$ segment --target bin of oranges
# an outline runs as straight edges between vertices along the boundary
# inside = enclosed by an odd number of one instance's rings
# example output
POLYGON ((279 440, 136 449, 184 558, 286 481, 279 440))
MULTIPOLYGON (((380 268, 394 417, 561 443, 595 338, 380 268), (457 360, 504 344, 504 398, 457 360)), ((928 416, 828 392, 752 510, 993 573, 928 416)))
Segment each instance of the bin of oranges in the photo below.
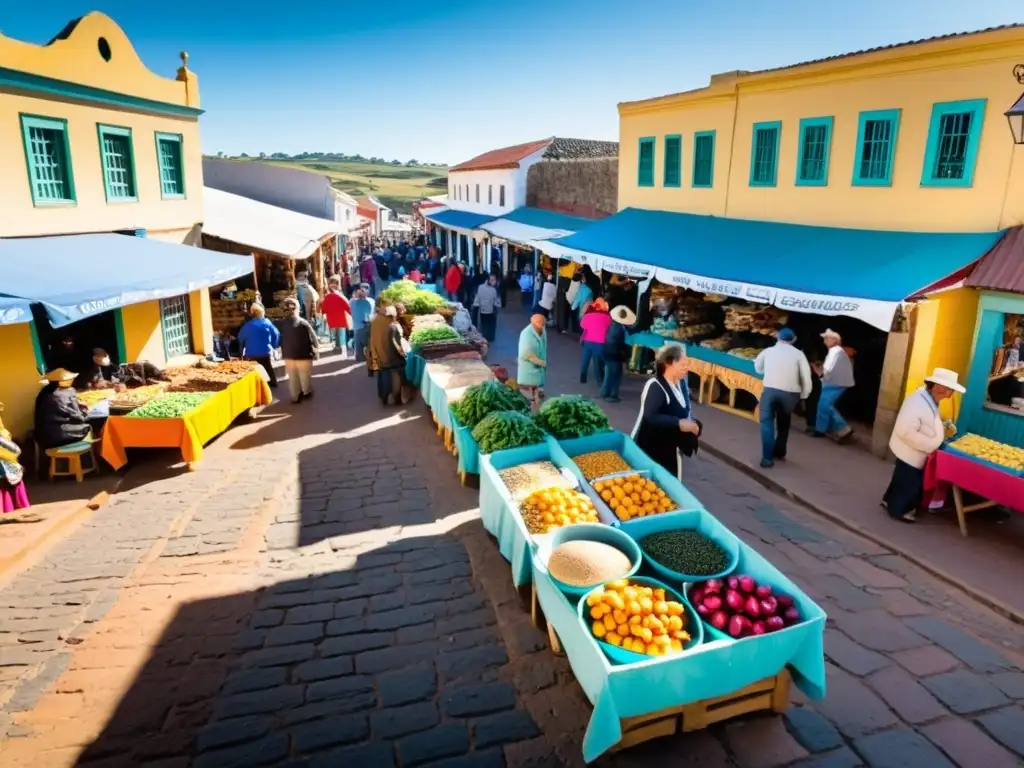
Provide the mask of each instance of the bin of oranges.
POLYGON ((591 499, 584 494, 568 488, 554 486, 532 492, 521 504, 520 509, 528 531, 532 534, 544 534, 565 526, 577 523, 599 523, 596 509, 591 499))
POLYGON ((681 653, 702 638, 700 623, 691 616, 681 596, 654 579, 634 577, 609 582, 591 592, 580 607, 581 618, 588 622, 592 635, 603 644, 603 649, 615 661, 629 662, 640 660, 628 654, 647 656, 669 656, 681 653))
POLYGON ((640 472, 603 477, 594 481, 593 487, 600 497, 605 502, 620 521, 625 522, 636 518, 649 516, 676 510, 678 506, 658 484, 640 472))

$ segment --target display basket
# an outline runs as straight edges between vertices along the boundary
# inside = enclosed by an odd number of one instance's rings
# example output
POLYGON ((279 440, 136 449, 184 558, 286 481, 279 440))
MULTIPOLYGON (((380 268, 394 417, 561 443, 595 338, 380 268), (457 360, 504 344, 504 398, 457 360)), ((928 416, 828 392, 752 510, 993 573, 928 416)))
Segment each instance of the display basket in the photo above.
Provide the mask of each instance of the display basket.
POLYGON ((644 562, 668 584, 680 584, 728 576, 736 570, 739 561, 740 541, 737 537, 709 513, 703 510, 688 510, 671 514, 667 513, 650 516, 630 521, 622 525, 622 530, 635 540, 643 553, 644 562), (728 557, 727 567, 718 573, 706 575, 694 575, 675 571, 666 567, 652 558, 642 549, 641 542, 647 536, 658 532, 686 530, 699 532, 719 545, 726 553, 728 557))
MULTIPOLYGON (((662 488, 679 510, 700 510, 703 506, 674 476, 652 460, 624 433, 613 431, 582 438, 558 442, 558 444, 569 458, 596 451, 611 450, 617 452, 632 469, 625 474, 635 474, 644 473, 662 488)), ((584 489, 593 500, 603 520, 608 519, 611 525, 620 526, 631 525, 634 521, 622 522, 615 514, 588 482, 584 478, 583 474, 573 462, 576 473, 584 484, 584 489)), ((674 512, 667 512, 652 516, 655 517, 677 514, 674 512)))
MULTIPOLYGON (((593 639, 610 660, 620 665, 635 664, 661 658, 675 658, 692 650, 703 641, 704 631, 700 618, 689 602, 681 593, 656 579, 645 577, 633 577, 628 580, 632 583, 665 590, 666 596, 683 605, 686 618, 686 628, 691 637, 681 653, 663 657, 654 657, 621 648, 596 637, 593 639)), ((602 585, 587 591, 586 596, 580 600, 576 610, 584 631, 590 634, 593 621, 588 614, 587 598, 593 593, 599 593, 605 591, 602 585)))
POLYGON ((959 449, 956 445, 957 439, 964 436, 959 437, 944 444, 942 449, 957 456, 988 467, 995 470, 1017 477, 1024 477, 1024 470, 1016 470, 973 455, 959 449))
POLYGON ((535 559, 564 594, 581 597, 595 589, 594 585, 580 587, 568 584, 556 578, 547 571, 547 564, 553 550, 565 542, 583 540, 600 542, 617 548, 630 558, 633 567, 621 578, 631 577, 638 571, 643 562, 643 556, 636 542, 627 534, 615 527, 598 523, 582 523, 564 527, 542 537, 534 537, 537 545, 535 559))

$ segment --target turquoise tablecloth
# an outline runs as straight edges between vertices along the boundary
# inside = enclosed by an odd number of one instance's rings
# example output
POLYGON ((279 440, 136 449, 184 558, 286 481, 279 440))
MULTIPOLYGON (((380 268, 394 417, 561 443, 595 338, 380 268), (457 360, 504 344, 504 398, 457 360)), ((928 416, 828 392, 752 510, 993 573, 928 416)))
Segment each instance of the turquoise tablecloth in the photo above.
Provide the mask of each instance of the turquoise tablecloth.
MULTIPOLYGON (((826 682, 823 650, 824 612, 784 575, 751 548, 741 543, 738 570, 792 596, 805 621, 776 633, 734 640, 711 635, 706 626, 704 643, 679 656, 653 659, 629 665, 617 665, 610 662, 579 618, 577 603, 565 597, 535 558, 532 576, 537 597, 545 616, 558 635, 577 679, 594 708, 583 742, 583 758, 590 763, 621 740, 621 719, 653 713, 664 709, 733 693, 762 679, 776 675, 788 666, 798 687, 813 700, 825 697, 826 682)), ((717 527, 716 536, 733 536, 706 511, 695 513, 712 518, 705 523, 717 527)), ((681 584, 668 584, 679 589, 681 584)))
POLYGON ((406 357, 405 372, 406 378, 408 382, 417 387, 421 387, 422 383, 423 375, 426 365, 425 359, 414 353, 410 352, 406 357))
POLYGON ((457 452, 459 471, 474 474, 480 474, 480 458, 479 447, 472 435, 472 430, 462 424, 452 412, 450 416, 452 425, 453 437, 457 452))
POLYGON ((662 336, 648 331, 631 334, 627 334, 626 340, 627 344, 644 347, 656 350, 667 343, 684 344, 688 356, 700 360, 751 375, 760 379, 763 376, 756 374, 753 361, 730 355, 723 351, 715 350, 691 343, 662 336))
POLYGON ((640 346, 656 350, 665 344, 669 340, 662 336, 648 331, 626 334, 626 343, 633 346, 640 346))

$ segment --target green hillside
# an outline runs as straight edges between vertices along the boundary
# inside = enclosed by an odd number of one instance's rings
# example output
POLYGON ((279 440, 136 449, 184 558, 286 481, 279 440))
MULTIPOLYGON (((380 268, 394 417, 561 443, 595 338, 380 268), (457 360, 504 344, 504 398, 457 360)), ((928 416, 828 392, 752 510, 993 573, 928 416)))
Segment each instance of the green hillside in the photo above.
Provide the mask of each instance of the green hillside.
POLYGON ((374 195, 384 204, 401 213, 411 213, 411 205, 415 201, 431 195, 444 194, 447 188, 447 167, 426 165, 401 165, 353 161, 338 161, 323 159, 291 160, 244 158, 235 158, 241 161, 260 162, 306 170, 328 176, 335 188, 354 196, 374 195))

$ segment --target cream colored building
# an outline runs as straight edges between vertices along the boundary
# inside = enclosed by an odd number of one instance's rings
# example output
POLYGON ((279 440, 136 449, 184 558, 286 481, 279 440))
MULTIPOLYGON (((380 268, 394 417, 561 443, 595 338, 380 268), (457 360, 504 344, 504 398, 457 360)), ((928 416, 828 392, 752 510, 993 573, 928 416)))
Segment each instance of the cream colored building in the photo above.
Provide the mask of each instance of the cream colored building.
MULTIPOLYGON (((69 23, 48 45, 38 45, 0 36, 0 233, 0 238, 54 237, 54 265, 37 264, 41 292, 47 280, 47 270, 68 257, 75 236, 92 233, 129 233, 177 244, 198 246, 203 212, 198 79, 188 68, 184 52, 174 77, 159 77, 142 63, 124 32, 108 17, 95 11, 69 23)), ((177 296, 155 291, 162 298, 139 300, 124 293, 102 323, 112 329, 109 352, 121 363, 145 359, 161 365, 174 358, 213 351, 209 297, 201 274, 186 284, 199 287, 177 296)), ((38 314, 33 322, 7 320, 0 328, 0 346, 5 354, 4 376, 0 378, 0 399, 5 405, 5 422, 17 436, 29 428, 40 369, 47 367, 47 347, 55 335, 75 329, 41 327, 38 314)), ((83 269, 97 256, 84 252, 75 254, 83 269)), ((21 296, 38 303, 40 296, 21 296)))

